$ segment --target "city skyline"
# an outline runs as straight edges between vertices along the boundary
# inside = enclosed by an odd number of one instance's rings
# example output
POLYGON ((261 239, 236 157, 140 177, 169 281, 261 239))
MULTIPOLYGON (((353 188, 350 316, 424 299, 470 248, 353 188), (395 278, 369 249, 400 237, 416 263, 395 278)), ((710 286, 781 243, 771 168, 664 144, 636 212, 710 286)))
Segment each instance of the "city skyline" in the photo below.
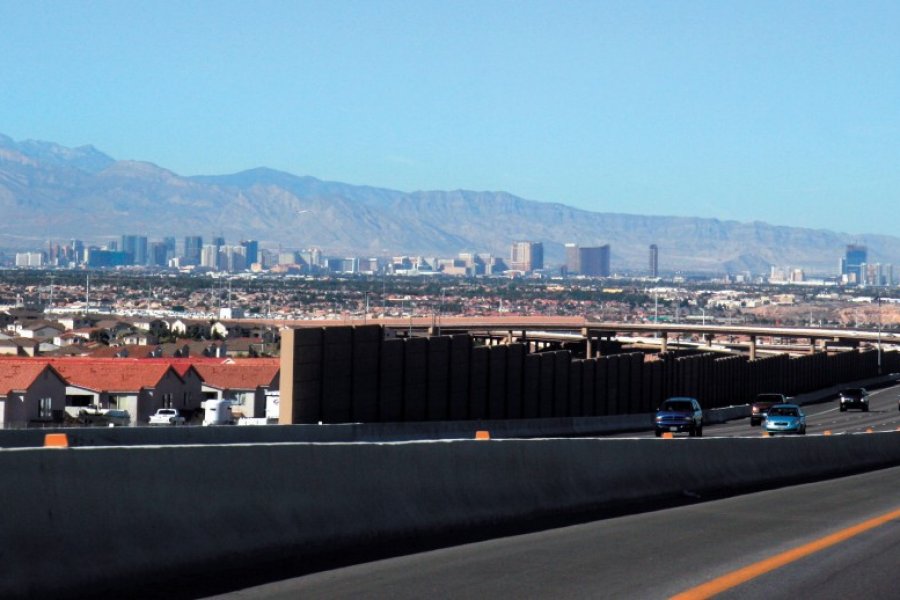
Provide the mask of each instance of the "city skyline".
POLYGON ((502 1, 463 7, 425 1, 414 11, 399 3, 345 7, 314 3, 268 4, 264 11, 234 3, 179 5, 102 2, 85 6, 10 4, 3 9, 7 30, 0 43, 6 93, 0 99, 0 130, 17 139, 55 140, 69 146, 93 144, 120 158, 146 159, 185 175, 231 173, 264 164, 285 171, 406 191, 442 189, 505 190, 525 198, 562 202, 587 210, 756 220, 859 233, 893 233, 892 222, 881 217, 896 204, 899 113, 897 81, 887 75, 900 58, 900 43, 892 30, 900 11, 895 3, 873 2, 862 5, 757 3, 739 8, 654 2, 558 5, 542 2, 525 3, 512 12, 502 1), (840 207, 865 202, 867 211, 841 211, 840 207))

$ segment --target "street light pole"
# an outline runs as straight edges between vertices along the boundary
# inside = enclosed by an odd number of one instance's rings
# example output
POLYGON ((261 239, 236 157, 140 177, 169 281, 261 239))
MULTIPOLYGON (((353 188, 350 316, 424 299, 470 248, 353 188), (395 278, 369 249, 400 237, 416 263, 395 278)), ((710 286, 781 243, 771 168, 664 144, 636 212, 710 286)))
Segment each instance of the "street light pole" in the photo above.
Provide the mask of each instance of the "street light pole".
POLYGON ((654 291, 654 323, 658 323, 658 291, 654 291))
POLYGON ((444 288, 441 288, 441 299, 439 307, 438 318, 437 331, 437 335, 440 336, 441 334, 441 324, 443 311, 444 297, 444 292, 445 292, 444 288))
POLYGON ((882 351, 881 338, 883 325, 882 310, 882 298, 877 297, 879 323, 878 330, 877 355, 878 376, 882 375, 882 351))
POLYGON ((367 322, 367 317, 369 306, 369 290, 364 293, 365 298, 364 307, 364 326, 367 322))

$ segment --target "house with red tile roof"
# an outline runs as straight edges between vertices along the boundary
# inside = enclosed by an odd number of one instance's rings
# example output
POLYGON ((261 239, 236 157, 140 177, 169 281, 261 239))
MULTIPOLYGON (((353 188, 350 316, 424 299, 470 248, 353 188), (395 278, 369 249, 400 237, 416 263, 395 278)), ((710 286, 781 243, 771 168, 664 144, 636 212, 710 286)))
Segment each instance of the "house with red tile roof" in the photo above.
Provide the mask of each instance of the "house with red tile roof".
POLYGON ((224 364, 198 363, 193 365, 203 382, 202 390, 206 399, 222 399, 232 401, 232 411, 237 416, 260 418, 266 416, 266 391, 279 389, 279 380, 280 366, 275 362, 263 359, 251 360, 247 359, 240 364, 224 364))
POLYGON ((26 427, 29 423, 40 422, 62 422, 65 404, 66 382, 54 368, 45 362, 26 359, 19 360, 5 359, 0 363, 0 428, 26 427))
POLYGON ((75 406, 92 404, 107 408, 129 410, 134 425, 146 425, 151 414, 160 408, 175 408, 189 412, 198 411, 202 397, 191 395, 184 381, 172 366, 163 362, 122 359, 96 359, 62 358, 54 359, 52 364, 68 383, 66 391, 66 404, 75 406))

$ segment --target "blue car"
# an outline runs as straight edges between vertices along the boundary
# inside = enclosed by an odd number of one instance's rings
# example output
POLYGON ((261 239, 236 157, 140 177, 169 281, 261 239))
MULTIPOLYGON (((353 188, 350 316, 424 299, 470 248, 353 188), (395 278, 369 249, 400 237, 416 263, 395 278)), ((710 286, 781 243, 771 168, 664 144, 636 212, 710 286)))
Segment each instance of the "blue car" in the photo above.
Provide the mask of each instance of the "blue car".
POLYGON ((778 433, 794 433, 802 435, 806 434, 806 421, 804 413, 798 405, 794 404, 777 404, 770 407, 765 418, 765 430, 771 435, 778 433))
POLYGON ((697 399, 689 397, 673 397, 666 400, 659 406, 654 418, 655 437, 660 437, 667 432, 688 432, 691 437, 701 437, 703 428, 703 411, 697 399))

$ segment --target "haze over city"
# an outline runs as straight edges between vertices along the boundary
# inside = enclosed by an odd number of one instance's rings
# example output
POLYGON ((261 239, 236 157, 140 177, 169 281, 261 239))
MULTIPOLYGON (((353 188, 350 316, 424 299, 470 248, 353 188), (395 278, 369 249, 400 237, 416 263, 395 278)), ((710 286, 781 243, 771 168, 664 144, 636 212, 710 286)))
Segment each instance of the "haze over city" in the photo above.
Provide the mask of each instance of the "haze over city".
POLYGON ((594 211, 710 217, 819 228, 852 233, 893 233, 892 212, 900 179, 895 160, 900 153, 900 89, 893 72, 900 56, 895 28, 900 10, 896 3, 766 2, 749 4, 634 2, 574 3, 316 3, 206 4, 110 2, 63 4, 5 2, 0 40, 0 130, 16 139, 43 139, 69 146, 93 144, 116 157, 149 160, 185 175, 230 173, 262 165, 302 175, 408 191, 442 189, 505 190, 525 198, 562 203, 594 211))

